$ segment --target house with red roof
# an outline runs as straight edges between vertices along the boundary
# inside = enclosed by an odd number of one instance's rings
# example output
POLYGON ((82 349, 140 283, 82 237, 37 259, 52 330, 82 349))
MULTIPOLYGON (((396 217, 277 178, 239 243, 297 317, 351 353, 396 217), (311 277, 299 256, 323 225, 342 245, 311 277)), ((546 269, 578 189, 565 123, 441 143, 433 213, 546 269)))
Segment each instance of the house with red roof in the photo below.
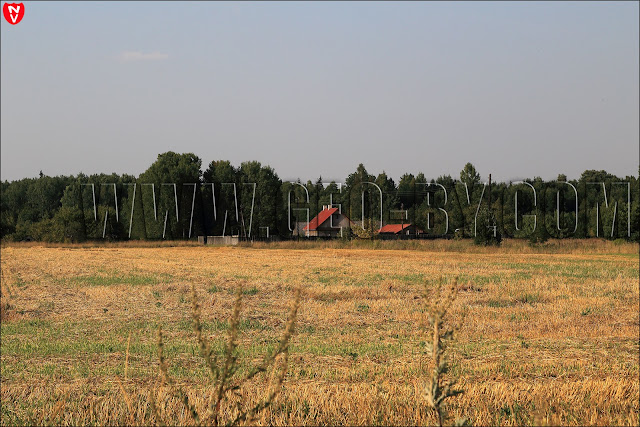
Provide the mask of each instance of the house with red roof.
POLYGON ((424 232, 412 224, 409 223, 405 224, 388 224, 382 227, 379 231, 380 234, 384 236, 390 236, 394 235, 398 236, 403 235, 410 235, 423 234, 424 232))
POLYGON ((304 226, 301 234, 308 237, 340 237, 341 233, 341 228, 345 228, 350 227, 352 223, 348 217, 340 212, 340 209, 331 207, 330 205, 325 205, 318 215, 308 222, 310 223, 304 226))

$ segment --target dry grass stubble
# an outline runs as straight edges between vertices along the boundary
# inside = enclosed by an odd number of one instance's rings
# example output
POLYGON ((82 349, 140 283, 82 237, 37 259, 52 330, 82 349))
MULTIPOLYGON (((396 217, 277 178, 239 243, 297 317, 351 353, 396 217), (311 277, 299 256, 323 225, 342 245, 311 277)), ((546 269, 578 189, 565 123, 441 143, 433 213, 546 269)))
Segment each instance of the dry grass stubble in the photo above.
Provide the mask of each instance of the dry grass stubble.
MULTIPOLYGON (((638 425, 638 252, 604 253, 608 248, 589 253, 572 247, 573 254, 518 253, 496 250, 479 253, 348 249, 271 249, 176 247, 152 248, 69 248, 4 246, 2 252, 3 283, 11 286, 12 319, 2 322, 1 363, 1 424, 130 424, 132 411, 136 424, 149 424, 153 419, 149 398, 157 372, 156 331, 162 325, 171 377, 187 392, 194 407, 205 410, 210 384, 195 341, 190 318, 190 289, 193 284, 201 299, 205 336, 220 353, 227 329, 226 316, 232 310, 236 285, 244 283, 244 315, 240 324, 241 372, 246 372, 277 339, 287 313, 287 296, 300 283, 305 287, 285 387, 272 405, 255 421, 264 424, 413 425, 437 422, 423 399, 424 381, 432 367, 425 347, 423 285, 433 288, 441 275, 448 279, 459 275, 462 289, 451 309, 454 316, 468 308, 465 323, 451 347, 451 369, 465 393, 451 400, 450 417, 467 417, 475 424, 551 424, 638 425), (129 404, 124 397, 117 379, 130 394, 129 404), (126 381, 123 370, 128 353, 129 361, 126 381)), ((193 421, 178 399, 166 389, 157 398, 174 424, 188 424, 193 421)), ((253 378, 237 398, 249 404, 259 403, 269 379, 253 378)))

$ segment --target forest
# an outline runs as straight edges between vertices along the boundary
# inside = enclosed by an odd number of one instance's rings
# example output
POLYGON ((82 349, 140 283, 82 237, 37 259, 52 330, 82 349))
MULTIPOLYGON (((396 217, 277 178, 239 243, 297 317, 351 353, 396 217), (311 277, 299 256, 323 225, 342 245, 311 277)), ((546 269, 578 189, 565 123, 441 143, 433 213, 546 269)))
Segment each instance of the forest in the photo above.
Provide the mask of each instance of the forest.
POLYGON ((637 176, 618 177, 603 170, 585 170, 578 180, 569 180, 561 172, 555 181, 543 181, 540 177, 514 182, 484 182, 471 162, 464 165, 458 176, 444 175, 432 180, 421 173, 404 173, 397 183, 384 172, 377 175, 369 174, 362 163, 342 182, 326 182, 320 177, 314 181, 282 182, 274 169, 257 161, 242 162, 238 168, 225 160, 212 161, 203 172, 201 159, 193 153, 166 152, 158 155, 157 160, 138 176, 123 174, 103 174, 50 177, 41 172, 39 177, 1 182, 0 205, 0 237, 5 241, 79 242, 88 240, 169 239, 195 239, 200 235, 237 235, 246 240, 273 238, 283 239, 294 238, 294 227, 314 217, 327 205, 337 208, 351 219, 353 226, 342 234, 342 238, 376 238, 378 229, 385 224, 412 223, 422 231, 421 238, 473 238, 480 242, 499 242, 501 238, 523 238, 536 243, 551 238, 584 238, 593 237, 640 241, 640 190, 637 176))

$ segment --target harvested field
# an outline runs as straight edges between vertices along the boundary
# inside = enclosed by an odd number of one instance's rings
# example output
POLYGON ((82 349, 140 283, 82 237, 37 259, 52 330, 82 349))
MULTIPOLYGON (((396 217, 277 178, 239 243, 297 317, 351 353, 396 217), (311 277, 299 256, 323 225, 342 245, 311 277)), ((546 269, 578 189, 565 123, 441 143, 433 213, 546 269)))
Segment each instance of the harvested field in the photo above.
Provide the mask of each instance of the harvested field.
MULTIPOLYGON (((441 276, 446 281, 458 276, 461 288, 453 307, 453 320, 465 313, 464 324, 450 348, 451 374, 465 392, 449 401, 450 422, 462 416, 479 425, 567 424, 572 425, 639 425, 639 275, 638 244, 589 243, 552 246, 552 251, 506 242, 505 248, 475 248, 464 242, 451 242, 452 252, 441 242, 410 250, 327 247, 201 247, 193 246, 137 247, 133 244, 100 247, 17 245, 2 246, 1 415, 1 425, 56 424, 150 424, 156 421, 148 403, 151 391, 158 393, 161 410, 172 424, 192 424, 189 412, 164 388, 158 388, 157 327, 162 325, 170 374, 188 393, 195 406, 204 412, 210 393, 208 370, 200 357, 191 322, 191 285, 195 286, 202 306, 204 330, 221 352, 236 287, 243 286, 243 308, 240 326, 240 370, 245 370, 273 346, 283 329, 294 287, 302 286, 303 294, 284 387, 274 404, 262 413, 255 423, 282 425, 423 425, 437 422, 425 403, 424 388, 432 361, 426 352, 425 285, 429 296, 441 276)), ((258 377, 235 398, 244 402, 258 401, 268 378, 258 377)), ((230 405, 222 409, 227 421, 235 409, 230 405)))

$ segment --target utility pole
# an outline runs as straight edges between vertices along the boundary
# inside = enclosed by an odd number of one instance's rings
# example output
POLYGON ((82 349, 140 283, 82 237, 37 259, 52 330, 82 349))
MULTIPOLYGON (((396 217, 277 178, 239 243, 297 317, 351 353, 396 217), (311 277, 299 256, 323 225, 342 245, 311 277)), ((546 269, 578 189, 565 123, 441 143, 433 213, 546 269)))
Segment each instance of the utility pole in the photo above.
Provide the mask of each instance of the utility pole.
POLYGON ((491 174, 489 174, 489 189, 488 193, 489 211, 489 216, 488 221, 490 222, 490 226, 491 228, 492 226, 493 230, 494 237, 496 237, 497 231, 497 227, 495 222, 494 219, 493 211, 491 205, 491 174))
MULTIPOLYGON (((400 236, 402 239, 402 236, 404 232, 404 217, 401 212, 401 227, 400 236)), ((401 203, 401 211, 403 211, 404 209, 404 205, 405 204, 401 203)))
POLYGON ((489 174, 489 189, 488 193, 489 205, 489 209, 491 209, 491 174, 489 174))

